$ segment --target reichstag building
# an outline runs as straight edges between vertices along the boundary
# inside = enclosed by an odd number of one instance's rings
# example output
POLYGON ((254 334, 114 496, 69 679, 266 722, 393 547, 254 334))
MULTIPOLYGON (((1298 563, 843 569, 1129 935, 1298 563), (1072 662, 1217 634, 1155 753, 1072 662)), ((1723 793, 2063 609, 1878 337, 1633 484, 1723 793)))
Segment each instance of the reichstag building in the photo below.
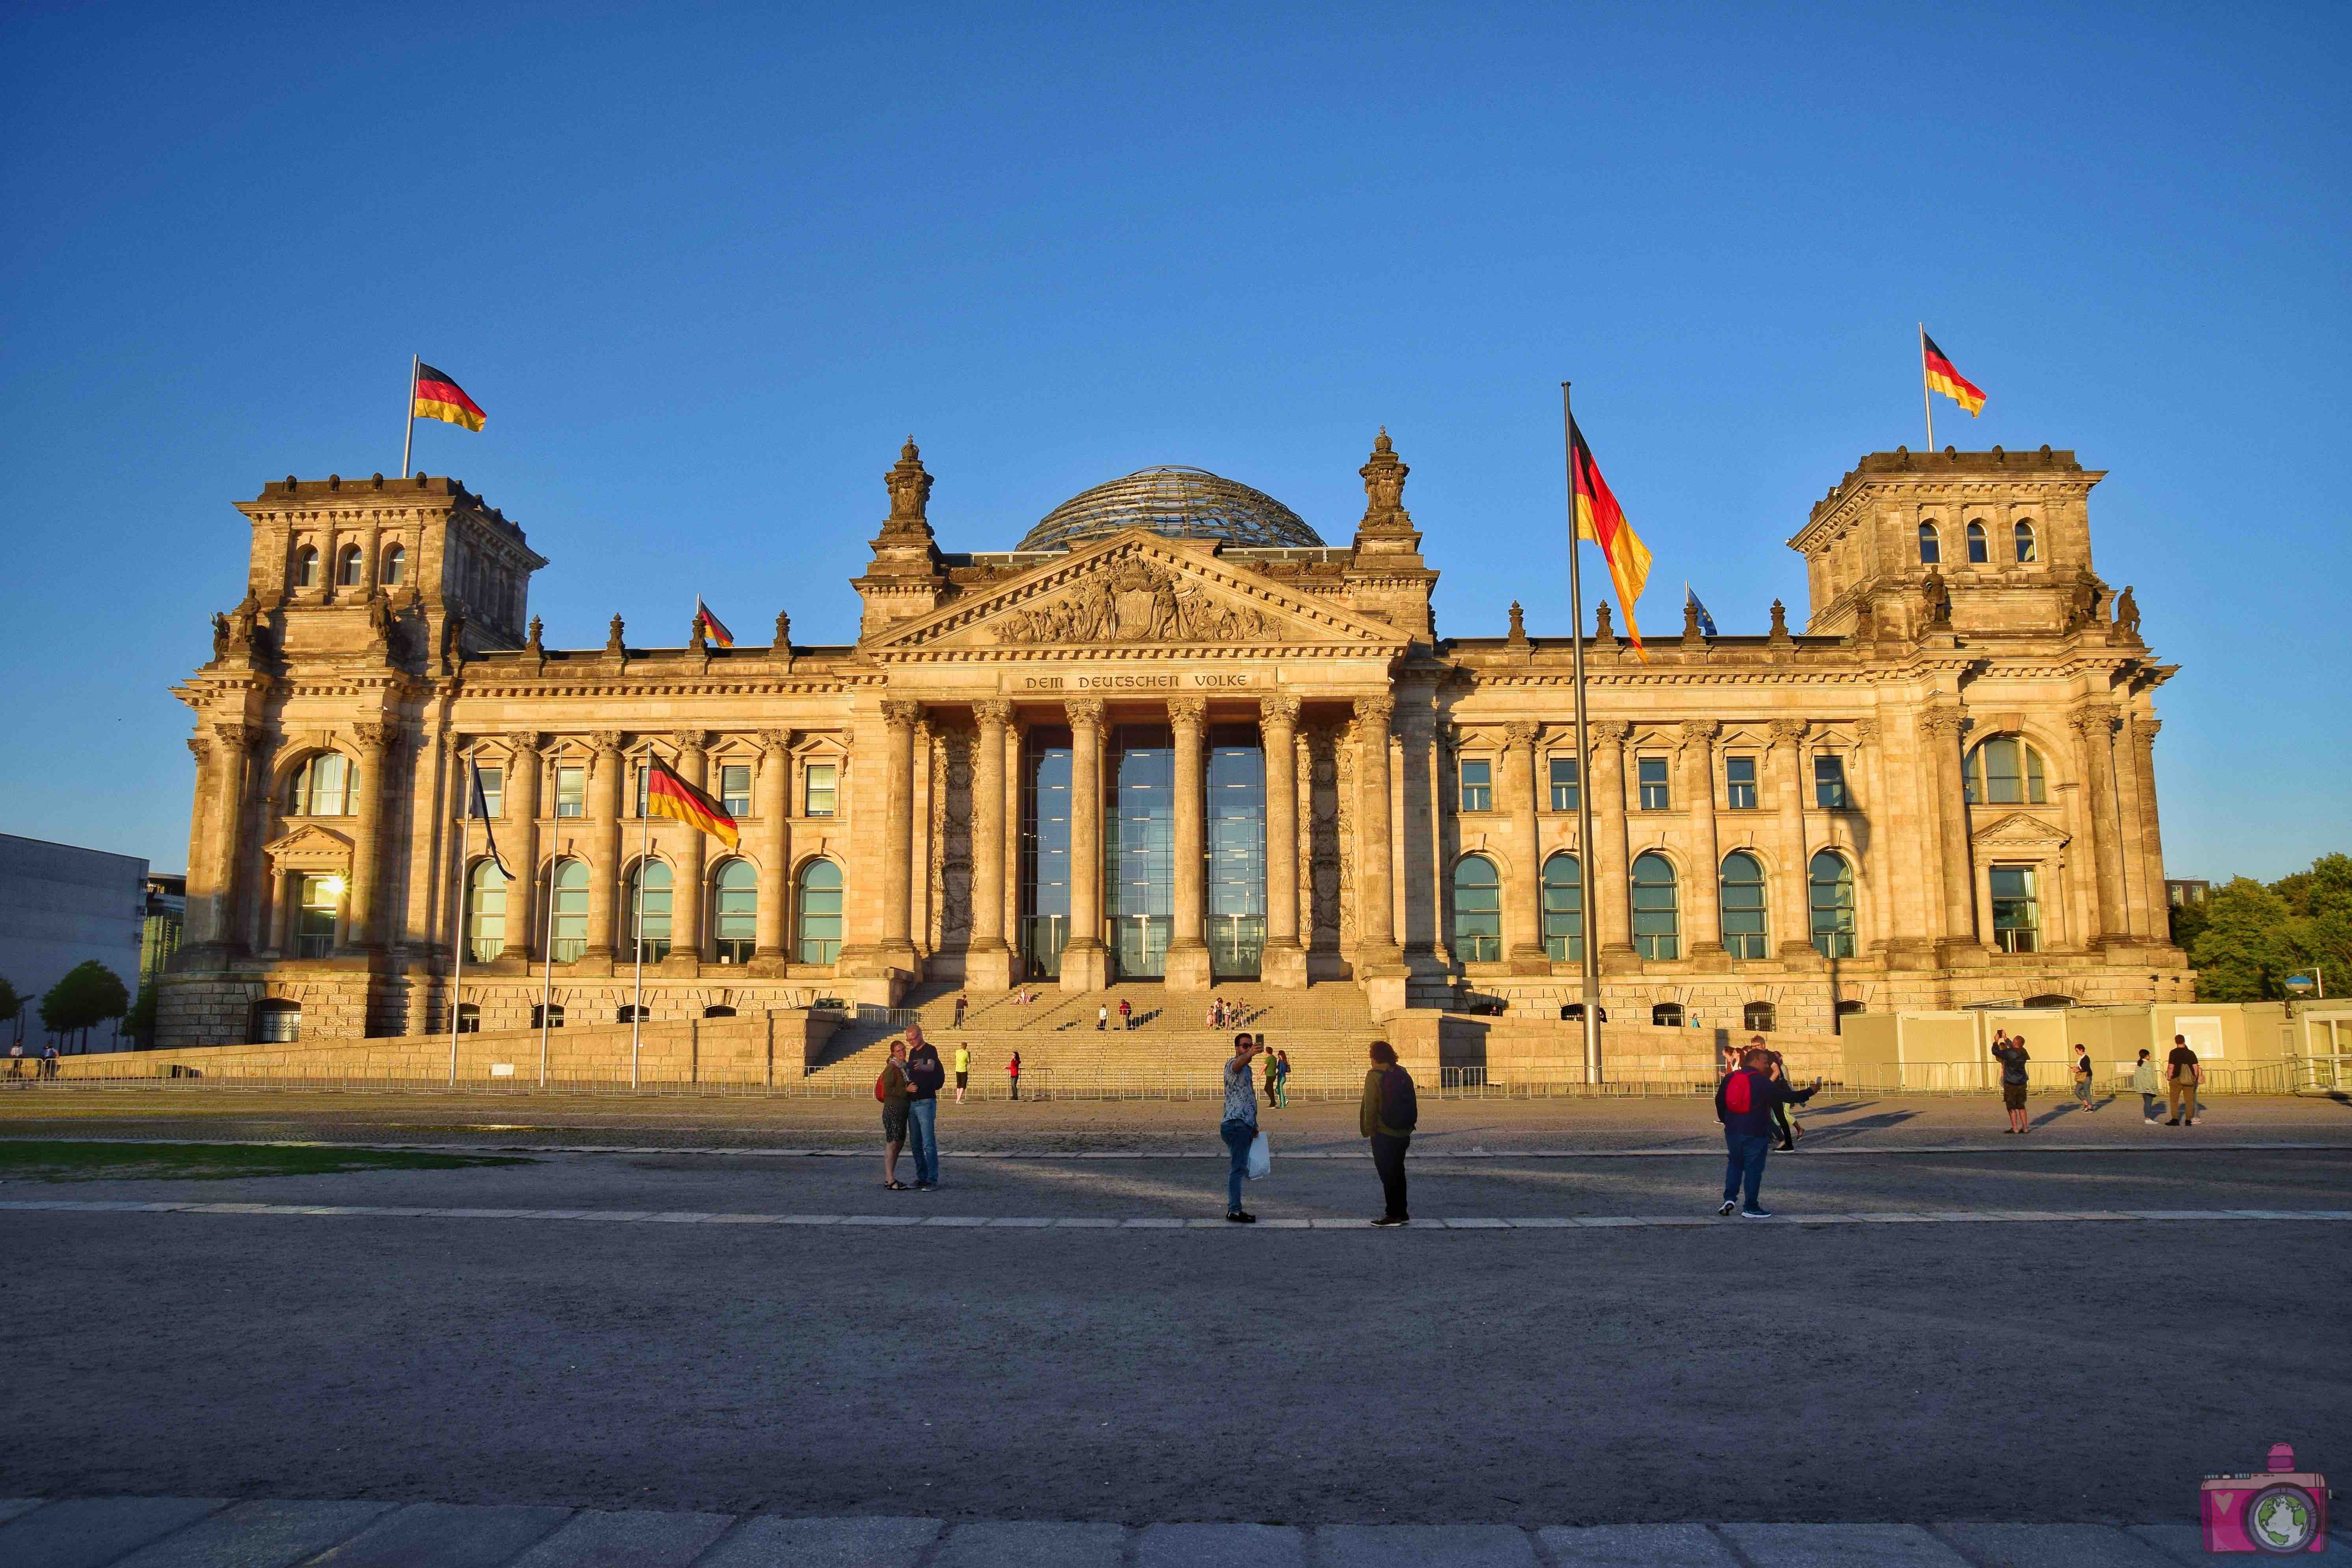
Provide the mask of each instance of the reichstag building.
POLYGON ((2154 770, 2154 691, 2171 673, 2142 643, 2136 605, 2094 573, 2087 500, 2100 478, 2063 450, 1870 454, 1833 486, 1788 542, 1805 559, 1810 603, 1801 628, 1706 637, 1692 616, 1637 658, 1601 605, 1590 654, 1591 776, 1577 771, 1570 641, 1523 628, 1465 637, 1440 627, 1423 532, 1403 505, 1407 468, 1383 431, 1361 468, 1366 510, 1339 544, 1269 495, 1192 468, 1150 468, 1073 497, 1010 549, 945 550, 928 515, 933 481, 910 441, 888 472, 853 646, 794 645, 786 614, 734 646, 631 636, 616 616, 602 646, 550 646, 527 595, 543 559, 500 510, 446 477, 272 481, 251 501, 248 593, 215 623, 213 658, 175 689, 196 715, 187 944, 160 995, 162 1045, 392 1036, 531 1026, 548 1001, 575 1025, 625 1018, 641 959, 648 1017, 723 1016, 835 997, 888 1005, 935 989, 1344 985, 1361 988, 1374 1012, 1482 1005, 1547 1017, 1580 995, 1582 943, 1597 942, 1602 1002, 1617 1021, 1744 1020, 1825 1033, 1834 1014, 2062 997, 2086 1004, 2188 997, 2189 974, 2168 940, 2154 770), (656 756, 719 799, 741 825, 735 847, 639 813, 646 762, 656 756), (486 858, 484 826, 461 816, 472 763, 511 882, 486 858), (1578 842, 1579 793, 1591 795, 1595 842, 1578 842))

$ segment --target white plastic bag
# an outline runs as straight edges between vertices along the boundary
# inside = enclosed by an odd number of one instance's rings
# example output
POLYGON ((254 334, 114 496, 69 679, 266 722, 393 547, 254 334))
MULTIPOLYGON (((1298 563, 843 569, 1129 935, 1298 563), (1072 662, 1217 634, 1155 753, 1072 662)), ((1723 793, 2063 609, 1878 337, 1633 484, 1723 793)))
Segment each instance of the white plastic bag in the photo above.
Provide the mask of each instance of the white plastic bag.
POLYGON ((1270 1145, 1266 1134, 1261 1130, 1256 1135, 1248 1152, 1245 1174, 1248 1179, 1258 1179, 1270 1174, 1270 1145))

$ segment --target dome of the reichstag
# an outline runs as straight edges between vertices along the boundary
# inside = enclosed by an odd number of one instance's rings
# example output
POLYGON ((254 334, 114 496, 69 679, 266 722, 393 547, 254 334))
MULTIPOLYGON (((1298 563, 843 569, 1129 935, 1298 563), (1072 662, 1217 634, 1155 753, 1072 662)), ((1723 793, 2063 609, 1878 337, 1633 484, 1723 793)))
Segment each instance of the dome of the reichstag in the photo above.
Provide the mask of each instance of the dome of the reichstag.
POLYGON ((1160 465, 1087 489, 1058 506, 1032 529, 1016 548, 1021 551, 1065 550, 1135 526, 1173 538, 1216 540, 1251 547, 1317 548, 1325 542, 1302 519, 1276 500, 1252 488, 1195 468, 1160 465))

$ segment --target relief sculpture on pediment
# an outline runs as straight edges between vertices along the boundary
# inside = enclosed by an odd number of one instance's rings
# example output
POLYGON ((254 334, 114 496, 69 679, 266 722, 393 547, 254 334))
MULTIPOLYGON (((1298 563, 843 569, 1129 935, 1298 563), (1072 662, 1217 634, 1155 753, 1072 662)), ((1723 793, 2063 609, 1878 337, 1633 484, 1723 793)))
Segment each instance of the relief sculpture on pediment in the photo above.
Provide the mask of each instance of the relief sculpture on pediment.
POLYGON ((1196 583, 1147 561, 1131 559, 1082 582, 1050 602, 1013 611, 992 625, 998 641, 1010 644, 1072 644, 1162 641, 1248 641, 1269 637, 1273 625, 1259 609, 1223 602, 1196 583))

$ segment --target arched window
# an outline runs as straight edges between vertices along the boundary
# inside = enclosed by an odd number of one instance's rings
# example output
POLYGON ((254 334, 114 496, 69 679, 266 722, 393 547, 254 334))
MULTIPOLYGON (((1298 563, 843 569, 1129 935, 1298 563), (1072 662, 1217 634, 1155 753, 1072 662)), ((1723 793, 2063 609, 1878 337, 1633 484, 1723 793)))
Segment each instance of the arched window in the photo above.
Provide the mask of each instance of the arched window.
POLYGON ((651 1021, 650 1007, 629 1004, 619 1008, 616 1015, 616 1022, 623 1023, 651 1021))
POLYGON ((1732 958, 1757 960, 1767 957, 1768 923, 1765 879, 1762 866, 1752 855, 1737 850, 1725 858, 1721 865, 1720 904, 1723 945, 1732 958))
POLYGON ((1651 1021, 1654 1026, 1682 1027, 1685 1021, 1684 1007, 1679 1003, 1666 1002, 1653 1005, 1651 1021))
POLYGON ((705 1007, 702 1013, 703 1018, 731 1018, 737 1016, 737 1009, 731 1006, 721 1005, 712 1005, 705 1007))
POLYGON ((1853 958, 1855 953, 1854 886, 1852 868, 1843 858, 1826 849, 1812 857, 1809 868, 1811 929, 1812 946, 1826 959, 1853 958))
POLYGON ((658 962, 667 957, 671 944, 671 872, 667 864, 659 861, 642 862, 632 879, 629 901, 633 928, 630 940, 638 945, 644 962, 658 962))
POLYGON ((1482 856, 1469 855, 1457 863, 1454 879, 1454 944, 1456 956, 1465 962, 1497 962, 1501 954, 1500 886, 1495 863, 1482 856))
POLYGON ((843 935, 844 879, 840 867, 830 859, 810 861, 802 873, 797 942, 798 963, 812 964, 832 964, 838 959, 843 935))
POLYGON ((533 1028, 560 1028, 564 1026, 565 1012, 563 1004, 534 1005, 531 1024, 533 1028))
POLYGON ((294 585, 298 588, 311 588, 319 585, 320 574, 319 552, 315 547, 305 544, 297 552, 294 573, 294 585))
POLYGON ((300 1008, 299 1003, 279 999, 267 999, 258 1004, 256 1010, 254 1038, 257 1043, 290 1043, 299 1040, 300 1024, 300 1008))
POLYGON ((566 859, 554 870, 550 913, 550 955, 555 962, 571 963, 579 960, 586 946, 590 879, 588 868, 583 860, 566 859))
POLYGON ((506 943, 507 880, 495 860, 486 858, 475 867, 470 880, 467 917, 468 959, 475 963, 488 963, 500 957, 506 943))
POLYGON ((480 1032, 480 1007, 475 1004, 460 1004, 457 1010, 457 1033, 467 1034, 480 1032))
POLYGON ((1768 1033, 1775 1030, 1777 1015, 1775 1005, 1769 1002, 1757 1001, 1747 1003, 1743 1010, 1743 1028, 1751 1033, 1768 1033))
POLYGON ((404 546, 395 543, 385 550, 380 581, 387 588, 399 586, 404 582, 405 561, 404 546))
POLYGON ((1642 958, 1672 961, 1679 957, 1678 898, 1675 869, 1664 857, 1648 851, 1636 858, 1631 869, 1632 925, 1634 943, 1642 958))
POLYGON ((1964 770, 1964 796, 1970 805, 2046 804, 2047 789, 2043 760, 2039 752, 2018 738, 2003 736, 1986 740, 1969 753, 1964 770))
POLYGON ((1966 528, 1966 546, 1969 563, 1989 563, 1989 537, 1981 521, 1969 521, 1966 528))
POLYGON ((340 552, 336 581, 340 586, 357 586, 362 583, 363 575, 363 560, 362 549, 356 543, 343 546, 340 552))
POLYGON ((2033 527, 2030 520, 2021 520, 2015 523, 2013 530, 2015 558, 2018 563, 2033 563, 2037 559, 2036 541, 2033 527))
POLYGON ((722 963, 743 963, 751 961, 756 949, 758 872, 748 860, 735 858, 721 866, 715 879, 712 921, 716 962, 722 963))
POLYGON ((1923 521, 1917 531, 1919 559, 1924 565, 1935 565, 1940 563, 1940 537, 1936 524, 1932 521, 1923 521))
POLYGON ((1555 962, 1581 963, 1582 957, 1581 886, 1580 863, 1575 856, 1563 853, 1552 856, 1545 862, 1542 873, 1543 932, 1548 956, 1555 962))
POLYGON ((294 776, 289 805, 291 816, 341 816, 346 814, 355 779, 348 760, 339 752, 324 752, 311 757, 299 767, 294 776))

